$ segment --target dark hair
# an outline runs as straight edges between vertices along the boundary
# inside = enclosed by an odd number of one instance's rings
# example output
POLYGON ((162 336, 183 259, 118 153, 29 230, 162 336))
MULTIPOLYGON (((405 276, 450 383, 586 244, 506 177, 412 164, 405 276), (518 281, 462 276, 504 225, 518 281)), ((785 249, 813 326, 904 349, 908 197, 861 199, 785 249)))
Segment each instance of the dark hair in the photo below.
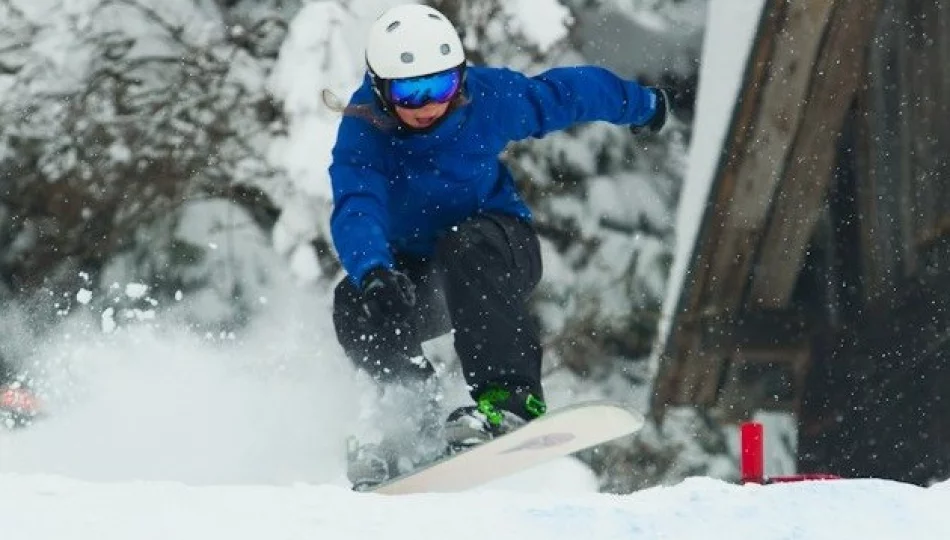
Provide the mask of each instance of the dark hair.
POLYGON ((398 120, 392 115, 381 111, 372 104, 363 104, 351 104, 344 107, 341 112, 344 116, 348 116, 360 118, 368 122, 380 131, 387 132, 394 130, 398 127, 398 120))

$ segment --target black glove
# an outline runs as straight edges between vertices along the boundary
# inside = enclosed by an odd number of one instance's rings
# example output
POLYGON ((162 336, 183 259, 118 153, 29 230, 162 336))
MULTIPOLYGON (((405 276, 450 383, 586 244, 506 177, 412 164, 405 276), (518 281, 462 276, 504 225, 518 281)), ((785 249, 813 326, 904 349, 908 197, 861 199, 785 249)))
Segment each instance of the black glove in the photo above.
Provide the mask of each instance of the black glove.
POLYGON ((363 309, 369 319, 377 324, 389 321, 400 321, 405 319, 410 313, 416 302, 415 291, 415 286, 407 276, 400 272, 382 267, 376 267, 369 271, 363 279, 361 291, 363 309))
POLYGON ((668 90, 663 88, 650 88, 655 93, 657 101, 655 114, 647 124, 639 126, 633 125, 629 127, 634 134, 640 134, 646 132, 655 134, 661 131, 670 115, 671 103, 670 94, 668 90))

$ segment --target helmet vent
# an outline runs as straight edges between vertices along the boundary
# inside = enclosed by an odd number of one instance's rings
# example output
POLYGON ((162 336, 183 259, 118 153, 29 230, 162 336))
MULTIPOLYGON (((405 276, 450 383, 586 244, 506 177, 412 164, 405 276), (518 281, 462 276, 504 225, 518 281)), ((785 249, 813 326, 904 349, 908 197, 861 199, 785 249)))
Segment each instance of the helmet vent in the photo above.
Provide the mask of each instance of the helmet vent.
POLYGON ((399 27, 401 23, 398 20, 391 23, 386 27, 386 32, 390 32, 394 30, 399 27))
POLYGON ((443 20, 442 18, 435 14, 429 13, 428 16, 429 17, 436 20, 443 20))
POLYGON ((440 47, 440 51, 442 55, 449 55, 451 51, 451 47, 447 43, 443 43, 440 47))
POLYGON ((404 52, 400 54, 400 59, 403 63, 407 64, 412 63, 414 60, 414 55, 410 52, 404 52))

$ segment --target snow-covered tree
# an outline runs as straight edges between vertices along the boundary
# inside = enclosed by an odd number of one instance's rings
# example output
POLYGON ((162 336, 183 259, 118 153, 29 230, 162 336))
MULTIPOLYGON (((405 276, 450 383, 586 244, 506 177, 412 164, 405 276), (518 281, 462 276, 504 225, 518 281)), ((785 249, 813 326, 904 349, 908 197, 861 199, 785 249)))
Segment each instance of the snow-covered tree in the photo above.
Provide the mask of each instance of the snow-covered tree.
POLYGON ((118 255, 139 260, 132 274, 157 286, 177 284, 178 264, 195 263, 195 257, 175 234, 186 202, 210 198, 225 198, 250 207, 259 207, 260 195, 249 189, 234 189, 272 175, 264 156, 267 127, 274 114, 263 84, 268 62, 251 54, 262 27, 225 27, 221 10, 211 2, 141 2, 134 0, 17 3, 7 0, 2 6, 9 41, 19 45, 0 48, 0 64, 5 66, 0 97, 0 177, 4 178, 0 201, 9 218, 0 227, 7 246, 0 266, 6 284, 21 291, 75 287, 80 270, 98 279, 99 271, 118 255))

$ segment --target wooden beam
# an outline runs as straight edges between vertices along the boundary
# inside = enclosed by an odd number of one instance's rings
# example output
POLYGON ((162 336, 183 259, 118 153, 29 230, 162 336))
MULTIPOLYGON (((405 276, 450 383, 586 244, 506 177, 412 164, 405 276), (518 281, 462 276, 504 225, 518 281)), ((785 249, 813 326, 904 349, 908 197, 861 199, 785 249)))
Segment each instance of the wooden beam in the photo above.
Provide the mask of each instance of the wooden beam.
POLYGON ((761 410, 797 413, 800 407, 800 398, 808 371, 811 354, 811 343, 807 340, 783 346, 756 347, 752 346, 738 347, 733 355, 723 378, 722 394, 713 411, 721 420, 734 422, 751 418, 754 413, 761 410))
POLYGON ((774 49, 768 65, 768 75, 759 87, 746 87, 743 92, 742 101, 753 101, 759 104, 744 133, 735 133, 727 148, 731 158, 721 174, 715 202, 719 212, 709 224, 716 232, 711 235, 713 240, 704 245, 708 258, 699 304, 703 311, 735 312, 741 307, 774 194, 782 178, 793 140, 808 102, 807 98, 824 35, 830 23, 836 2, 832 0, 810 0, 806 2, 793 1, 779 2, 775 8, 774 49))
POLYGON ((811 0, 804 2, 785 0, 769 0, 764 9, 722 153, 706 212, 681 295, 670 336, 660 362, 653 409, 661 411, 665 404, 713 405, 717 399, 725 356, 718 351, 705 350, 700 346, 702 325, 714 318, 722 322, 731 320, 740 306, 773 191, 778 180, 794 127, 798 125, 813 62, 819 48, 820 39, 832 10, 833 0, 811 0))
POLYGON ((839 0, 834 7, 834 12, 821 45, 807 93, 803 98, 804 107, 794 134, 775 195, 769 222, 756 257, 757 263, 747 304, 758 309, 780 309, 787 305, 799 275, 815 225, 825 206, 827 191, 833 177, 838 155, 838 140, 844 120, 853 101, 856 90, 866 82, 866 60, 869 44, 880 7, 880 0, 839 0))

